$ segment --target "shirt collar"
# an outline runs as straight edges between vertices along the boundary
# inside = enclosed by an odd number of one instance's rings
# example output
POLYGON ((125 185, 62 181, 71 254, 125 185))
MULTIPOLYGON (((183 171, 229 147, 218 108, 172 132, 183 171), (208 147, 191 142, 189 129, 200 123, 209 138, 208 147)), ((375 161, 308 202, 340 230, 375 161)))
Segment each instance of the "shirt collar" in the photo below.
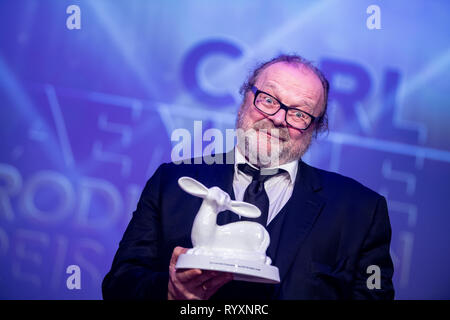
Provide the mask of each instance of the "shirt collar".
MULTIPOLYGON (((298 165, 299 161, 298 160, 294 160, 294 161, 271 168, 271 169, 276 168, 278 168, 286 170, 289 174, 290 179, 292 183, 294 182, 298 171, 298 165)), ((237 165, 242 163, 246 163, 253 167, 257 169, 254 165, 248 162, 237 147, 235 147, 235 153, 234 151, 235 159, 234 166, 235 172, 239 172, 236 170, 238 170, 237 165)))

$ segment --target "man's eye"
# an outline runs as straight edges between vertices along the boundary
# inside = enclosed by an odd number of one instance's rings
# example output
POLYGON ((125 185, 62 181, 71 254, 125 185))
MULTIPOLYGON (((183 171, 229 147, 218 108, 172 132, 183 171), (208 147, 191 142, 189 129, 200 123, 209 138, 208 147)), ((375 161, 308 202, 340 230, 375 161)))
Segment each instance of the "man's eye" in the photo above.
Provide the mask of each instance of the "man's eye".
POLYGON ((296 117, 299 118, 303 118, 304 116, 303 112, 297 111, 295 114, 296 117))
POLYGON ((268 97, 266 97, 265 100, 265 102, 269 104, 273 104, 274 102, 274 100, 272 98, 268 97))

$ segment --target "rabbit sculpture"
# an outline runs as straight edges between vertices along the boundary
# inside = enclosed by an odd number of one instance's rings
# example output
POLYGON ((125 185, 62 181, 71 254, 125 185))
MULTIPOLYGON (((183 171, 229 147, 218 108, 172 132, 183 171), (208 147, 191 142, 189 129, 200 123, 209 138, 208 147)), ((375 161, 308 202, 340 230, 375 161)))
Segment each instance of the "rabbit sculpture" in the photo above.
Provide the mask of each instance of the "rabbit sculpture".
POLYGON ((244 260, 257 261, 261 263, 270 265, 271 261, 270 257, 266 256, 266 251, 270 243, 270 237, 265 227, 256 222, 242 221, 227 224, 221 226, 217 225, 217 214, 225 210, 229 210, 241 216, 253 218, 260 216, 261 212, 257 207, 249 203, 231 200, 230 196, 218 187, 207 188, 203 184, 192 178, 188 177, 181 177, 178 181, 179 186, 186 192, 192 195, 203 199, 201 206, 195 218, 192 229, 191 237, 193 248, 188 250, 187 254, 218 256, 225 258, 235 258, 244 260))

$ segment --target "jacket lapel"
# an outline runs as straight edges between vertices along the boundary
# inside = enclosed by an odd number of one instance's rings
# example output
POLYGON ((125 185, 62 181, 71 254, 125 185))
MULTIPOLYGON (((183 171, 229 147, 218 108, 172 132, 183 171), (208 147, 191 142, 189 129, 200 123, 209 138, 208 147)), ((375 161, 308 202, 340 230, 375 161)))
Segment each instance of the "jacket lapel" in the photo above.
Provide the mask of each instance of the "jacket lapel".
POLYGON ((320 179, 315 170, 300 160, 299 165, 299 170, 297 175, 293 193, 283 210, 284 218, 283 227, 283 231, 280 236, 277 255, 276 264, 279 269, 280 275, 280 279, 284 279, 284 277, 288 271, 300 247, 313 226, 325 203, 325 199, 318 195, 317 191, 321 189, 321 184, 320 179))
MULTIPOLYGON (((235 200, 235 197, 233 188, 234 166, 234 149, 233 149, 227 153, 223 154, 223 164, 205 165, 210 168, 207 168, 208 172, 208 187, 216 186, 229 194, 232 200, 235 200)), ((239 219, 238 215, 232 212, 227 210, 219 214, 216 222, 220 225, 238 221, 239 219)))
POLYGON ((217 186, 229 194, 232 199, 234 199, 233 183, 234 169, 234 163, 228 163, 227 164, 226 159, 231 152, 233 162, 234 162, 234 149, 228 153, 224 154, 223 164, 217 164, 213 165, 214 169, 213 176, 211 181, 213 181, 213 186, 217 186))
POLYGON ((209 188, 216 186, 229 194, 234 200, 234 194, 232 185, 233 181, 234 169, 234 164, 230 162, 227 162, 227 159, 234 161, 234 152, 232 149, 230 152, 217 155, 216 160, 221 157, 222 163, 217 163, 207 164, 206 162, 196 166, 196 176, 199 181, 209 188))

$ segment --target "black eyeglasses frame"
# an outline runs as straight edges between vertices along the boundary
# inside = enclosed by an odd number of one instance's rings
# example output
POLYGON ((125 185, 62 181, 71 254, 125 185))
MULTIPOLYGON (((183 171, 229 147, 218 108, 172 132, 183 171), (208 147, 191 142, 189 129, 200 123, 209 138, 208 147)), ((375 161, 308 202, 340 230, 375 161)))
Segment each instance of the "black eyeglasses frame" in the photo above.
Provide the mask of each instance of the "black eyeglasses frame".
POLYGON ((252 86, 251 91, 254 93, 254 97, 253 104, 257 110, 269 116, 272 116, 276 114, 281 109, 285 110, 285 122, 290 126, 298 130, 304 131, 308 129, 313 123, 317 122, 320 118, 321 117, 316 117, 305 111, 298 108, 296 108, 290 107, 284 104, 276 98, 266 92, 259 90, 256 86, 252 86), (301 129, 296 127, 289 123, 287 119, 287 115, 289 110, 297 110, 308 115, 310 118, 311 116, 311 121, 306 128, 301 129), (280 107, 279 109, 272 113, 266 113, 268 112, 262 110, 256 106, 256 100, 257 96, 261 93, 262 93, 269 96, 275 100, 279 103, 280 107))

